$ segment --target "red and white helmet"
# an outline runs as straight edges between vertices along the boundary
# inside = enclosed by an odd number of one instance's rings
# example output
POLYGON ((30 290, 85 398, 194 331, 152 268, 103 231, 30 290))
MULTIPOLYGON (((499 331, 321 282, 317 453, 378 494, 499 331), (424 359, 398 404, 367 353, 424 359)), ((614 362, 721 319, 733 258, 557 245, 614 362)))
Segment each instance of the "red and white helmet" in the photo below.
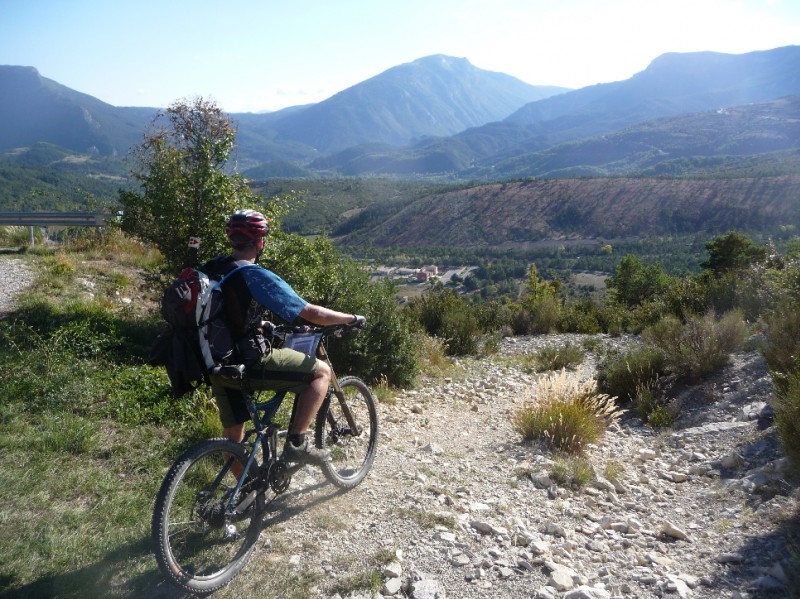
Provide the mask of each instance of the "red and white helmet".
POLYGON ((269 225, 263 214, 257 211, 251 209, 237 210, 231 215, 226 224, 226 234, 230 240, 242 240, 242 237, 253 240, 257 240, 267 236, 269 232, 269 225))

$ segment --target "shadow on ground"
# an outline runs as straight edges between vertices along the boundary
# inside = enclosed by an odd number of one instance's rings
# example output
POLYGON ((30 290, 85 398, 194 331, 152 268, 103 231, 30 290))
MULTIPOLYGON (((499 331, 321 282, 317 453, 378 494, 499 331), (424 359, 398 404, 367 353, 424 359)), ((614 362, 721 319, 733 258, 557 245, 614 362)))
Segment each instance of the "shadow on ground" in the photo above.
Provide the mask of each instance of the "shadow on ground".
MULTIPOLYGON (((18 599, 22 597, 33 599, 65 599, 90 597, 94 599, 117 597, 146 597, 150 599, 184 599, 192 596, 176 589, 166 582, 158 569, 153 556, 149 537, 117 549, 98 562, 68 573, 45 577, 23 586, 14 585, 14 575, 0 574, 0 599, 18 599), (149 564, 146 571, 130 578, 125 577, 134 562, 149 564)), ((319 483, 305 487, 294 488, 276 498, 267 507, 262 524, 262 534, 269 534, 269 528, 284 523, 299 514, 345 493, 325 483, 319 483), (317 493, 323 489, 330 492, 317 493)))

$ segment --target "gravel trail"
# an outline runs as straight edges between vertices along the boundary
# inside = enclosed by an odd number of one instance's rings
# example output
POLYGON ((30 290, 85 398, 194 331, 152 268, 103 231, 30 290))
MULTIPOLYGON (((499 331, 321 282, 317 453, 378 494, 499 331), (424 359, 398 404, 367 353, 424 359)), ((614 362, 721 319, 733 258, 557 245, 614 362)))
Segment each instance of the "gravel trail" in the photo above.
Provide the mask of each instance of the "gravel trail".
POLYGON ((17 295, 32 283, 34 278, 34 273, 26 262, 19 258, 13 258, 0 256, 0 319, 13 309, 17 295))

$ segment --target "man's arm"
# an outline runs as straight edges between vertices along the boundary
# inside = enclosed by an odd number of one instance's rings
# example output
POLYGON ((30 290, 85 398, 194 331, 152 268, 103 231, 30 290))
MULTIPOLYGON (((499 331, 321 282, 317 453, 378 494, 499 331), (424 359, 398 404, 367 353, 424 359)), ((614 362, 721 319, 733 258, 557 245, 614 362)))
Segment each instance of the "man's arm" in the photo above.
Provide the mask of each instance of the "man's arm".
POLYGON ((308 303, 299 314, 300 317, 312 323, 319 325, 346 324, 354 323, 357 319, 357 315, 353 314, 348 314, 329 309, 315 304, 308 303))

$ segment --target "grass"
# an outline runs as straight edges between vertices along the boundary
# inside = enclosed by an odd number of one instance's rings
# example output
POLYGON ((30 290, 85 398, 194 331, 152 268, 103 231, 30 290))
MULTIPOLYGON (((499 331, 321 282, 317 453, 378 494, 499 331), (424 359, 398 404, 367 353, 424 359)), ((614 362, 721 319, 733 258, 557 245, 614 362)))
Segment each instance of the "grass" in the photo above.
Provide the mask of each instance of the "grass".
POLYGON ((4 457, 4 467, 0 471, 0 535, 4 540, 0 548, 0 569, 4 574, 0 591, 20 596, 39 597, 59 597, 82 596, 88 588, 105 589, 103 597, 135 595, 157 584, 148 541, 152 502, 167 464, 176 448, 169 438, 149 427, 117 428, 111 422, 68 415, 43 416, 41 421, 23 412, 21 406, 4 406, 0 451, 4 457), (117 579, 116 588, 109 588, 108 582, 117 579), (71 431, 64 426, 75 426, 76 432, 71 431))
POLYGON ((392 406, 396 405, 398 396, 403 392, 391 386, 388 381, 387 377, 383 376, 371 387, 373 394, 378 403, 392 406))
POLYGON ((127 274, 117 274, 114 267, 90 264, 86 256, 68 252, 43 252, 26 258, 39 275, 31 291, 21 298, 19 310, 0 321, 0 437, 0 450, 4 463, 0 476, 0 595, 35 597, 79 597, 92 588, 98 597, 151 596, 163 582, 154 564, 149 539, 153 500, 167 467, 183 448, 217 430, 216 413, 204 394, 178 400, 170 396, 166 374, 143 363, 158 323, 111 299, 115 289, 136 290, 137 283, 127 274), (80 280, 98 281, 94 298, 87 298, 80 280))
POLYGON ((422 510, 403 508, 397 508, 396 511, 400 517, 413 519, 423 528, 428 529, 432 529, 438 526, 443 526, 449 529, 454 529, 456 525, 455 517, 436 514, 422 510))
POLYGON ((551 478, 558 484, 562 486, 577 487, 583 487, 590 483, 594 480, 594 472, 591 463, 587 460, 581 457, 575 456, 563 456, 555 460, 550 474, 551 478))
POLYGON ((547 376, 540 381, 537 390, 537 398, 535 403, 529 402, 514 414, 512 422, 514 428, 526 441, 537 440, 557 451, 569 453, 581 452, 587 445, 595 443, 600 439, 607 425, 622 413, 617 407, 614 398, 598 392, 595 380, 580 381, 575 377, 562 371, 547 376))
POLYGON ((610 461, 605 464, 603 472, 603 477, 612 482, 620 481, 625 472, 623 464, 619 462, 615 461, 610 461))
POLYGON ((383 567, 396 560, 396 556, 393 551, 386 549, 382 549, 369 556, 364 560, 368 566, 362 570, 352 574, 334 582, 328 590, 331 595, 339 594, 341 596, 346 597, 353 593, 368 591, 372 593, 377 593, 383 587, 383 576, 382 571, 383 567))

